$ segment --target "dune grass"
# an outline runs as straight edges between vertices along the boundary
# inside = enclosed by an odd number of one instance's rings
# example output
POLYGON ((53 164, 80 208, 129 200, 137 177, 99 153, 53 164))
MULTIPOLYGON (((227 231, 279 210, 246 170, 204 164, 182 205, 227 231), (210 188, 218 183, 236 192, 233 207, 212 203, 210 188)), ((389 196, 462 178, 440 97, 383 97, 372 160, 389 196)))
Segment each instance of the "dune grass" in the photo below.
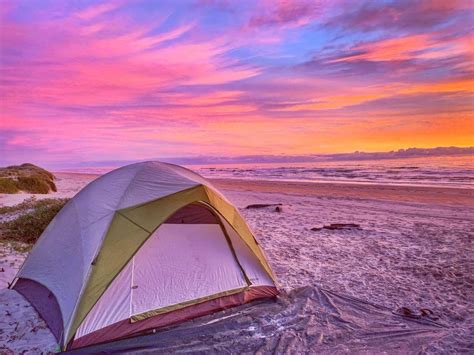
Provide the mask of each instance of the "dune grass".
POLYGON ((17 166, 11 166, 3 168, 0 168, 0 193, 9 193, 7 194, 17 193, 21 191, 29 193, 46 194, 52 191, 58 191, 54 182, 55 178, 53 174, 44 169, 29 163, 27 163, 17 166))
POLYGON ((0 214, 7 215, 14 215, 14 218, 0 223, 0 241, 33 245, 51 221, 66 203, 70 199, 44 199, 38 200, 33 197, 15 206, 0 208, 0 214))
POLYGON ((29 193, 47 194, 50 190, 50 186, 46 180, 38 176, 30 176, 26 177, 18 177, 16 184, 19 190, 29 193))
POLYGON ((20 191, 16 183, 13 179, 7 178, 0 178, 0 193, 4 193, 11 194, 17 193, 20 191))

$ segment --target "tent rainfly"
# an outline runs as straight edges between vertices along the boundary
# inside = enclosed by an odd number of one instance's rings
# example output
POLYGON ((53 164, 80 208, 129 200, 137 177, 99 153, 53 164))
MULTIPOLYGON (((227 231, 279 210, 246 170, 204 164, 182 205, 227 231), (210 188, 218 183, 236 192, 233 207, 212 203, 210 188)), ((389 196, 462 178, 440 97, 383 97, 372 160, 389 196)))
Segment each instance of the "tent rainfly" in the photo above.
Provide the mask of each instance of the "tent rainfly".
POLYGON ((201 176, 180 166, 158 162, 144 162, 123 167, 102 176, 90 183, 68 202, 43 233, 18 273, 11 287, 25 297, 35 308, 48 325, 63 350, 77 348, 118 339, 172 324, 265 297, 273 297, 278 294, 273 274, 258 243, 236 208, 201 176))

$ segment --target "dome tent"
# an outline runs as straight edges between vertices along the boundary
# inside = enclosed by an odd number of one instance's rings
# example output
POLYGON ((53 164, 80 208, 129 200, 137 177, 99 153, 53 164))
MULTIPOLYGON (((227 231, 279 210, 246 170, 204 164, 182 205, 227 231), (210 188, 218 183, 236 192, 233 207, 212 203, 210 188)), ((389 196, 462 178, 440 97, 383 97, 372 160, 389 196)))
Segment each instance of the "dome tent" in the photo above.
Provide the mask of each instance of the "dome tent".
POLYGON ((100 177, 89 184, 67 203, 45 230, 18 273, 11 287, 23 295, 44 319, 57 339, 62 349, 75 348, 126 337, 148 329, 161 327, 261 298, 277 296, 274 276, 257 241, 236 208, 201 176, 185 168, 161 162, 143 162, 122 167, 100 177))

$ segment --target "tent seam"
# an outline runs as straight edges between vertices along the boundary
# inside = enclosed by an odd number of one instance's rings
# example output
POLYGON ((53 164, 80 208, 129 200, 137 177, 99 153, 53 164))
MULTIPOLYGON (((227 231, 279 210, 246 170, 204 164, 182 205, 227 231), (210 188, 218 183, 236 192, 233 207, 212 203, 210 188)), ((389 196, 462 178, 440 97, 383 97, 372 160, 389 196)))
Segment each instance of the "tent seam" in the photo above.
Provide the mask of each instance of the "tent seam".
POLYGON ((161 197, 155 199, 127 207, 122 208, 117 210, 117 212, 128 211, 132 211, 136 209, 158 201, 162 199, 167 198, 171 196, 185 192, 200 186, 206 186, 200 183, 198 183, 195 185, 187 188, 161 197))
POLYGON ((163 162, 162 164, 164 164, 174 169, 173 171, 180 175, 180 176, 189 180, 197 183, 201 185, 207 186, 214 189, 216 188, 208 181, 203 177, 193 171, 192 170, 182 166, 170 163, 163 162), (185 174, 183 174, 182 170, 188 171, 191 175, 195 175, 196 180, 192 179, 192 180, 188 178, 185 174))
POLYGON ((143 230, 148 233, 153 233, 142 226, 138 224, 128 217, 120 212, 121 211, 117 211, 116 213, 124 218, 128 221, 130 222, 139 228, 143 230))
MULTIPOLYGON (((67 326, 64 331, 64 334, 69 336, 69 326, 73 323, 77 310, 78 306, 83 295, 91 275, 93 267, 92 268, 92 264, 89 268, 86 278, 82 285, 79 295, 75 303, 74 309, 70 319, 67 326), (66 332, 67 329, 67 334, 66 332)), ((94 256, 91 261, 94 262, 99 254, 102 248, 103 242, 105 238, 115 217, 116 213, 117 212, 113 212, 113 215, 111 220, 107 227, 103 233, 102 237, 97 249, 94 254, 94 256)), ((96 221, 97 222, 103 218, 107 217, 109 215, 106 215, 96 221)), ((66 341, 66 335, 63 340, 66 341)), ((64 344, 64 348, 68 345, 64 344)))
POLYGON ((122 202, 132 183, 134 181, 140 171, 141 172, 144 168, 144 166, 140 166, 140 168, 134 173, 126 187, 121 197, 116 206, 115 211, 117 211, 122 202))

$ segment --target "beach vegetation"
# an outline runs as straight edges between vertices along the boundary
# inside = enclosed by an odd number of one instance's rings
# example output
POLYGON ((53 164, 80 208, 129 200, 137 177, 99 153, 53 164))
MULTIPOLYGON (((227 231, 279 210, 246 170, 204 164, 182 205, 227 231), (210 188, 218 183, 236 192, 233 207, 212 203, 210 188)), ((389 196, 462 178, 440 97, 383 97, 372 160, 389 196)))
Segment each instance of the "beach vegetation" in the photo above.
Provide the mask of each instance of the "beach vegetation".
POLYGON ((33 245, 46 228, 51 221, 62 208, 67 203, 69 199, 42 199, 38 200, 33 197, 28 199, 21 203, 15 206, 0 208, 0 215, 12 215, 14 216, 0 223, 0 241, 24 244, 33 245))

